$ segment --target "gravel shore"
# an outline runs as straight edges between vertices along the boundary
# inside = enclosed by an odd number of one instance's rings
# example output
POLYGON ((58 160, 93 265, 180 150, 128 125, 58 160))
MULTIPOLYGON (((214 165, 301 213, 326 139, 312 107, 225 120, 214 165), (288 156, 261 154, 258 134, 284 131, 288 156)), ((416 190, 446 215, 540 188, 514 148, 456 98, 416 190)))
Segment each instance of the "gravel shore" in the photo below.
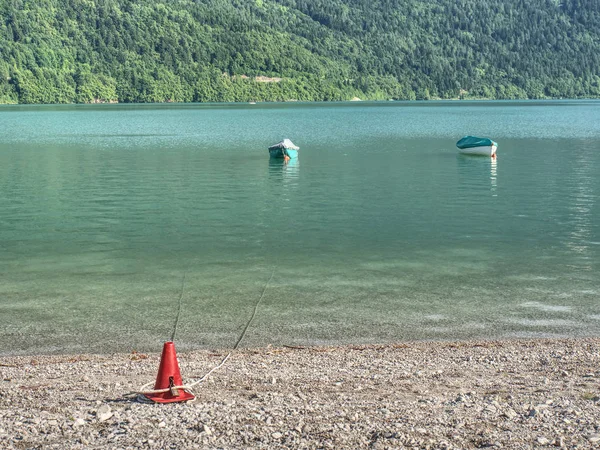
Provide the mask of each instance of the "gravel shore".
MULTIPOLYGON (((437 448, 441 449, 490 447, 523 449, 534 448, 600 448, 600 339, 473 342, 423 342, 381 346, 293 347, 249 349, 234 352, 226 363, 195 389, 198 398, 193 402, 163 405, 149 404, 124 396, 156 378, 160 354, 77 355, 26 357, 4 357, 0 362, 0 448, 18 449, 35 448, 79 449, 174 448, 437 448)), ((177 354, 184 381, 200 378, 219 363, 228 352, 204 350, 177 354)))

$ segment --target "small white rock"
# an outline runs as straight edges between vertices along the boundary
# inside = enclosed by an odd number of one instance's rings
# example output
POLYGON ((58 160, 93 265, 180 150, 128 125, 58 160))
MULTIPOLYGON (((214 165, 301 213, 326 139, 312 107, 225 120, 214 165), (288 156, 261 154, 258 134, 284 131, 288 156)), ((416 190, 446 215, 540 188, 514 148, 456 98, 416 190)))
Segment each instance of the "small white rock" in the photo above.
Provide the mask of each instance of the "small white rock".
POLYGON ((113 416, 113 413, 109 405, 104 405, 100 406, 96 412, 96 416, 99 422, 103 422, 108 420, 109 419, 113 416))
POLYGON ((548 445, 550 443, 549 439, 548 439, 544 437, 538 437, 537 440, 538 444, 543 445, 548 445))
POLYGON ((82 418, 78 418, 74 421, 73 426, 74 427, 80 427, 84 425, 85 425, 85 421, 82 418))

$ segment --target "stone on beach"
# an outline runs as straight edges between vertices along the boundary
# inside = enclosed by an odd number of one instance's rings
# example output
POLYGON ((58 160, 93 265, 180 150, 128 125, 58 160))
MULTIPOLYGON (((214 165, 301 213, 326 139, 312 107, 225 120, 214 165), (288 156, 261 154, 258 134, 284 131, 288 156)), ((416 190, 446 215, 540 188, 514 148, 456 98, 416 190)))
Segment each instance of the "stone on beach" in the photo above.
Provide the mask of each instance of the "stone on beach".
MULTIPOLYGON (((236 351, 222 368, 212 374, 210 380, 193 387, 198 397, 195 402, 164 405, 141 403, 124 395, 153 380, 160 355, 151 353, 147 359, 132 360, 128 355, 90 355, 76 360, 71 356, 35 356, 35 367, 31 357, 5 357, 0 386, 0 448, 50 448, 60 441, 60 449, 99 448, 395 448, 471 448, 489 446, 509 448, 552 447, 597 448, 600 442, 600 410, 597 399, 600 388, 600 339, 589 339, 443 343, 439 342, 352 347, 261 348, 236 351)), ((183 376, 200 377, 221 362, 223 352, 197 351, 178 354, 183 376)))

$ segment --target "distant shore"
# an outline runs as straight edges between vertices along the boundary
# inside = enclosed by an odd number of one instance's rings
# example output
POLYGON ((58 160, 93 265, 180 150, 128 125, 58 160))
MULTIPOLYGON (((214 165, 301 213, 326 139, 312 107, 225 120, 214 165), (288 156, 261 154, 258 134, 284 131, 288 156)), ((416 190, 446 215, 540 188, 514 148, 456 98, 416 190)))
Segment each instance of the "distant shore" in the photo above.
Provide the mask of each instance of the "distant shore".
POLYGON ((46 107, 65 106, 83 106, 87 105, 94 106, 102 105, 141 106, 150 106, 199 105, 219 105, 276 104, 294 103, 313 104, 365 103, 387 103, 391 102, 402 103, 425 103, 448 102, 512 102, 516 101, 523 102, 542 102, 565 101, 587 101, 600 100, 600 97, 573 97, 575 98, 561 97, 527 98, 513 98, 499 99, 479 97, 459 97, 443 98, 439 97, 424 99, 378 99, 354 97, 342 100, 300 100, 296 99, 274 100, 256 100, 224 102, 175 102, 171 101, 155 102, 132 102, 115 100, 105 101, 100 100, 80 103, 73 102, 69 103, 0 103, 0 106, 42 106, 46 107))
MULTIPOLYGON (((0 365, 0 448, 427 448, 466 448, 487 447, 510 448, 597 448, 600 444, 600 338, 582 339, 404 343, 395 345, 368 346, 259 348, 238 351, 205 382, 195 387, 196 402, 165 405, 145 404, 125 394, 155 380, 160 354, 73 355, 4 357, 0 365)), ((227 352, 202 350, 178 355, 184 383, 198 379, 222 361, 227 352)))

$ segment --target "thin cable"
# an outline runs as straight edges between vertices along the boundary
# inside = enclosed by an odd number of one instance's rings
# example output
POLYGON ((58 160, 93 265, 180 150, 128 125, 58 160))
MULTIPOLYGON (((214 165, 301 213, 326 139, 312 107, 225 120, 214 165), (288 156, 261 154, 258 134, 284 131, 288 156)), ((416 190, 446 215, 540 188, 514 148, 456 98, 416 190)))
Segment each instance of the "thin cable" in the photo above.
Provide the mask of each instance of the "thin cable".
MULTIPOLYGON (((231 352, 226 355, 221 362, 202 377, 194 382, 186 385, 174 386, 177 389, 186 389, 188 390, 198 384, 207 379, 209 375, 224 365, 231 355, 239 346, 256 315, 257 310, 274 275, 274 269, 269 279, 264 286, 261 296, 255 304, 253 312, 231 352)), ((171 387, 163 389, 157 389, 146 391, 145 389, 153 383, 147 383, 139 391, 135 391, 125 395, 128 396, 143 394, 153 394, 169 392, 171 387)), ((179 318, 179 313, 181 309, 181 299, 183 295, 183 291, 185 279, 185 272, 183 277, 181 294, 179 300, 179 310, 177 316, 173 333, 173 338, 174 338, 179 318)))
POLYGON ((271 276, 265 285, 262 293, 259 299, 255 305, 254 308, 252 315, 246 325, 239 338, 233 348, 233 350, 236 350, 241 342, 245 336, 246 333, 256 314, 257 310, 257 309, 263 298, 269 284, 272 279, 274 274, 274 269, 271 275, 271 276))
POLYGON ((179 298, 178 303, 178 308, 176 317, 173 330, 171 337, 171 342, 173 342, 174 341, 180 317, 182 302, 182 297, 183 299, 185 281, 187 272, 184 272, 184 273, 181 284, 181 289, 179 298))

